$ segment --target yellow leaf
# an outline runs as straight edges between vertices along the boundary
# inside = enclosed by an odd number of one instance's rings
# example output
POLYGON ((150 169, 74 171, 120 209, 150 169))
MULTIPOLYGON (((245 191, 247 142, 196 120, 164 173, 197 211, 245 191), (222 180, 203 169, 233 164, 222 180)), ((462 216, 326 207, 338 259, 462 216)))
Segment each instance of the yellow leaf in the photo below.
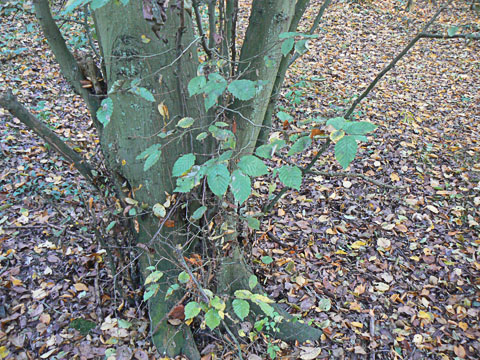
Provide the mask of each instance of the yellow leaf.
POLYGON ((20 286, 22 285, 22 281, 12 276, 11 277, 11 281, 13 286, 20 286))
POLYGON ((5 347, 7 346, 1 346, 0 349, 0 358, 2 359, 6 358, 9 354, 9 352, 7 348, 5 347))
POLYGON ((146 44, 150 42, 152 40, 145 35, 143 33, 141 36, 141 41, 146 44))
POLYGON ((399 181, 400 179, 397 173, 392 173, 390 176, 391 181, 394 182, 399 181))
POLYGON ((347 255, 347 252, 346 252, 342 250, 337 250, 335 253, 335 254, 340 255, 347 255))
POLYGON ((433 320, 433 315, 427 312, 423 311, 419 311, 418 316, 420 318, 428 320, 433 320))
POLYGON ((359 249, 361 247, 366 245, 366 243, 362 241, 358 240, 351 244, 351 248, 357 250, 355 249, 359 249))
POLYGON ((169 118, 169 112, 167 107, 163 102, 159 104, 158 107, 157 106, 159 112, 162 116, 164 120, 169 118))
POLYGON ((468 326, 469 325, 464 322, 459 322, 458 325, 463 331, 466 331, 468 327, 468 326))
POLYGON ((342 138, 345 136, 345 132, 342 130, 338 130, 333 132, 330 134, 330 139, 334 142, 336 143, 337 142, 342 138))
POLYGON ((359 322, 352 322, 350 323, 353 327, 362 328, 363 328, 363 324, 359 322))

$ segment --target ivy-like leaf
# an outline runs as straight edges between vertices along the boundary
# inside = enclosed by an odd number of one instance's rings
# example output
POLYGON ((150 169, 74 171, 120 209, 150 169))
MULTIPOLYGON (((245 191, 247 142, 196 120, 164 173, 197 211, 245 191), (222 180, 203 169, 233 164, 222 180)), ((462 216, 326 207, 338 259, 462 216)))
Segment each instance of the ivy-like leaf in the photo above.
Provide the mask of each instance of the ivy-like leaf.
POLYGON ((248 315, 250 311, 250 306, 248 302, 244 300, 240 299, 234 299, 232 303, 235 314, 243 321, 248 315))
POLYGON ((246 155, 241 158, 237 166, 246 174, 250 176, 255 177, 264 175, 268 173, 268 167, 264 164, 262 160, 261 160, 255 156, 251 155, 246 155))
POLYGON ((250 80, 234 80, 228 86, 228 91, 236 98, 243 101, 249 100, 254 97, 256 93, 256 89, 255 82, 250 80))
POLYGON ((248 227, 255 230, 259 230, 260 228, 260 222, 257 218, 253 217, 247 217, 247 223, 248 227))
POLYGON ((102 123, 103 127, 106 127, 109 122, 110 122, 111 116, 113 112, 113 102, 111 98, 108 97, 103 100, 102 100, 100 108, 98 109, 96 115, 99 122, 102 123))
POLYGON ((227 82, 219 73, 213 73, 208 76, 208 81, 203 89, 206 95, 204 102, 205 102, 205 109, 208 111, 215 103, 218 97, 224 92, 227 87, 227 82))
POLYGON ((310 145, 312 141, 310 137, 309 136, 305 136, 300 138, 294 143, 290 149, 287 154, 287 156, 291 156, 302 152, 310 145))
POLYGON ((235 199, 239 204, 243 204, 244 201, 250 196, 251 192, 251 181, 249 177, 239 170, 235 170, 232 174, 230 187, 235 199))
POLYGON ((195 162, 196 158, 194 154, 190 153, 184 155, 179 158, 178 158, 173 167, 172 174, 172 176, 177 177, 181 176, 186 173, 191 169, 195 162))
POLYGON ((285 165, 278 169, 278 173, 280 181, 286 186, 291 187, 297 190, 299 190, 302 182, 302 173, 300 169, 298 167, 285 165))
POLYGON ((151 155, 157 151, 161 148, 161 144, 153 144, 136 157, 136 160, 142 160, 146 158, 151 155))
POLYGON ((230 180, 230 174, 226 165, 222 163, 223 164, 217 164, 210 168, 207 172, 207 183, 211 191, 216 195, 220 197, 224 195, 227 191, 230 180))
POLYGON ((353 136, 345 136, 336 143, 335 148, 335 156, 337 160, 345 170, 354 159, 356 155, 357 151, 357 142, 353 136))

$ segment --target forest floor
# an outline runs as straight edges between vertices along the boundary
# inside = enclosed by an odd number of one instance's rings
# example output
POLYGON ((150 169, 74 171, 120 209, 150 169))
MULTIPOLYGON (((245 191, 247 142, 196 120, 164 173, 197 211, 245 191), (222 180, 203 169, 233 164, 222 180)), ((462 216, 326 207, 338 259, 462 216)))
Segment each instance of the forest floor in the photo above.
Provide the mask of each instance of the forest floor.
MULTIPOLYGON (((320 172, 305 178, 300 191, 287 192, 259 232, 251 235, 251 262, 271 297, 324 330, 319 343, 296 347, 277 341, 277 358, 326 359, 480 359, 480 42, 457 39, 439 40, 421 39, 356 109, 355 118, 373 122, 379 127, 361 148, 354 162, 343 176, 331 150, 314 168, 320 172), (371 182, 351 174, 363 174, 377 182, 371 182), (267 256, 274 260, 268 265, 259 260, 267 256)), ((132 290, 127 280, 129 264, 117 264, 119 284, 128 302, 119 297, 101 245, 97 228, 106 228, 114 205, 92 189, 80 175, 20 122, 0 108, 0 359, 159 359, 148 337, 148 318, 138 290, 132 290)), ((352 101, 424 25, 437 9, 427 1, 420 1, 407 13, 396 0, 360 2, 334 0, 326 12, 308 53, 292 66, 278 109, 294 116, 288 130, 300 131, 306 118, 340 116, 352 101)), ((13 89, 20 101, 80 153, 99 165, 98 138, 89 123, 87 111, 79 96, 73 95, 60 73, 27 4, 21 9, 0 5, 0 89, 13 89)), ((480 15, 469 9, 467 1, 458 1, 442 14, 430 31, 445 35, 452 26, 458 25, 460 34, 480 31, 480 15)), ((236 358, 234 344, 208 336, 203 358, 236 358)), ((245 359, 267 358, 265 339, 259 338, 243 348, 245 359)), ((266 203, 270 178, 257 181, 251 205, 266 203)), ((72 47, 83 45, 75 26, 65 23, 62 28, 68 35, 72 47)), ((128 238, 117 232, 105 240, 117 242, 116 253, 128 247, 128 238)), ((320 141, 293 161, 306 165, 321 145, 320 141)), ((315 0, 304 25, 306 31, 321 3, 315 0)))

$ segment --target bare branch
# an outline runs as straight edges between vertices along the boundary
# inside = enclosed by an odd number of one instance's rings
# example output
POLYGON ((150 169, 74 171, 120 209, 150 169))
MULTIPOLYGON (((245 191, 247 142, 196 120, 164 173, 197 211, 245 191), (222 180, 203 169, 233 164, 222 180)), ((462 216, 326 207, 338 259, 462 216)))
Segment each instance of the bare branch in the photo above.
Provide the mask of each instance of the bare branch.
POLYGON ((20 103, 17 100, 10 90, 5 93, 0 93, 0 105, 9 111, 13 115, 18 118, 21 122, 30 128, 49 144, 62 156, 69 162, 73 164, 82 175, 91 183, 95 186, 94 170, 89 163, 66 144, 52 131, 42 122, 38 120, 20 103))
POLYGON ((381 71, 364 91, 355 100, 349 109, 345 112, 344 118, 348 119, 351 115, 355 109, 358 104, 364 99, 375 86, 378 82, 387 72, 393 68, 400 59, 404 57, 409 50, 415 45, 418 40, 422 38, 422 34, 425 34, 428 29, 435 21, 441 13, 444 10, 451 4, 453 0, 449 0, 445 5, 441 7, 427 23, 424 27, 407 45, 385 68, 381 71))
POLYGON ((428 33, 425 33, 421 34, 422 39, 423 38, 436 39, 446 39, 444 40, 453 39, 459 39, 476 40, 480 40, 480 35, 476 34, 456 34, 451 36, 447 35, 439 34, 428 33))

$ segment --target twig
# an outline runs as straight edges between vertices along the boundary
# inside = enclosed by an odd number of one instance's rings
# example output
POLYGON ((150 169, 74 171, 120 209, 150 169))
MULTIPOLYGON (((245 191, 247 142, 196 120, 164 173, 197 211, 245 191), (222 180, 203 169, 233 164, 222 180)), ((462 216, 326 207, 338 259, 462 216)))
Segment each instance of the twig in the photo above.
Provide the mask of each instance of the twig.
POLYGON ((420 35, 422 38, 439 39, 446 39, 444 40, 453 39, 461 39, 476 40, 480 40, 480 35, 472 34, 456 34, 451 36, 449 35, 428 33, 424 33, 420 35))
MULTIPOLYGON (((369 329, 371 341, 374 341, 375 333, 375 316, 373 308, 371 311, 370 309, 369 329)), ((370 360, 375 360, 376 354, 375 349, 372 349, 371 352, 370 356, 370 360)))
POLYGON ((209 59, 213 58, 212 57, 212 54, 206 42, 206 37, 203 30, 202 24, 201 17, 198 6, 198 0, 193 0, 193 5, 197 26, 201 39, 201 43, 203 48, 209 59))
POLYGON ((355 100, 351 106, 346 112, 344 116, 345 120, 349 118, 355 109, 358 104, 364 99, 375 86, 382 77, 395 66, 398 61, 403 58, 410 49, 415 45, 418 40, 422 38, 422 35, 426 33, 427 29, 431 26, 441 13, 444 10, 451 4, 453 0, 449 0, 445 5, 441 7, 427 23, 424 27, 407 45, 385 68, 381 71, 364 91, 355 100))
POLYGON ((101 59, 101 57, 95 46, 90 30, 88 22, 88 5, 84 5, 83 10, 83 14, 84 16, 82 24, 85 30, 88 40, 90 46, 97 57, 97 59, 101 59))
POLYGON ((281 240, 275 235, 274 235, 272 231, 267 231, 266 233, 272 241, 276 243, 285 248, 287 248, 291 246, 287 244, 281 240))

